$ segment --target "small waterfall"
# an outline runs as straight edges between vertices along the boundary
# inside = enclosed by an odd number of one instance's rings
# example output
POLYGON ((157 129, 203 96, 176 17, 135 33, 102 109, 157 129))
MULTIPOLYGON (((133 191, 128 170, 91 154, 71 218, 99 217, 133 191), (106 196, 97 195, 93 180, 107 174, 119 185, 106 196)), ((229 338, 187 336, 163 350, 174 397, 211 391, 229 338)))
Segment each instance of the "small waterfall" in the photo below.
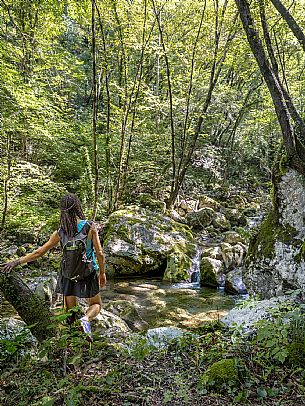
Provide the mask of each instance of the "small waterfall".
POLYGON ((200 246, 197 246, 195 255, 192 259, 192 264, 190 270, 190 282, 195 285, 200 285, 200 263, 201 251, 199 247, 200 246))

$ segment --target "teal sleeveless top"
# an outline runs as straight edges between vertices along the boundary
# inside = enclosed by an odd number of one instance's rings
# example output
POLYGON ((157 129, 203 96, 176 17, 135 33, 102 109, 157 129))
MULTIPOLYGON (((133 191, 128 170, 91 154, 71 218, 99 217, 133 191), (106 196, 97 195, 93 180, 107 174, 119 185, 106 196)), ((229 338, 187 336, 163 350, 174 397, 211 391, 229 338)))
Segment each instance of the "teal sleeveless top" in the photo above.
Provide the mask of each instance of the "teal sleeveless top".
MULTIPOLYGON (((99 267, 96 260, 93 244, 92 240, 88 237, 87 239, 86 254, 88 259, 92 259, 94 266, 94 268, 97 272, 99 269, 99 267)), ((82 220, 77 224, 77 228, 78 232, 80 232, 84 226, 86 224, 87 220, 82 220)))

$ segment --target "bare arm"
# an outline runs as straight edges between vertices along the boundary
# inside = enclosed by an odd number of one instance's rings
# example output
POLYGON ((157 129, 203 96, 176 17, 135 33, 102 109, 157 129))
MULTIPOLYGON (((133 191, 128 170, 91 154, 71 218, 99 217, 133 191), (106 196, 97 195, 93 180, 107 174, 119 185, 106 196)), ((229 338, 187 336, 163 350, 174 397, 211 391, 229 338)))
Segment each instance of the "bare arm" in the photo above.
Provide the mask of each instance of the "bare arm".
POLYGON ((57 245, 60 240, 60 238, 58 232, 59 231, 55 231, 50 237, 48 241, 45 244, 34 251, 21 258, 20 259, 20 264, 22 264, 33 261, 41 257, 52 248, 56 245, 57 245))
POLYGON ((88 235, 92 240, 95 252, 99 266, 100 270, 99 277, 99 282, 101 288, 106 285, 105 263, 105 258, 103 250, 96 227, 93 224, 88 235))
POLYGON ((2 272, 9 272, 18 265, 20 264, 24 264, 35 260, 41 257, 52 248, 61 240, 57 231, 55 231, 44 245, 40 247, 31 253, 27 254, 27 255, 16 260, 12 261, 8 263, 3 266, 2 272))

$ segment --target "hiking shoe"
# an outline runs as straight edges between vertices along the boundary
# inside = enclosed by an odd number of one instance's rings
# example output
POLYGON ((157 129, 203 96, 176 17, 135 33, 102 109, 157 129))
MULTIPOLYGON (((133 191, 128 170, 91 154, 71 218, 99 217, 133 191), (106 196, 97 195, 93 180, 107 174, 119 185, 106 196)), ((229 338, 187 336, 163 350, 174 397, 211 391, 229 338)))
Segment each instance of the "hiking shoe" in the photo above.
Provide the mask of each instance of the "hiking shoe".
POLYGON ((86 335, 86 340, 91 343, 93 342, 93 339, 91 330, 91 326, 90 322, 84 319, 85 318, 80 318, 79 320, 81 324, 82 328, 84 332, 87 336, 86 335))

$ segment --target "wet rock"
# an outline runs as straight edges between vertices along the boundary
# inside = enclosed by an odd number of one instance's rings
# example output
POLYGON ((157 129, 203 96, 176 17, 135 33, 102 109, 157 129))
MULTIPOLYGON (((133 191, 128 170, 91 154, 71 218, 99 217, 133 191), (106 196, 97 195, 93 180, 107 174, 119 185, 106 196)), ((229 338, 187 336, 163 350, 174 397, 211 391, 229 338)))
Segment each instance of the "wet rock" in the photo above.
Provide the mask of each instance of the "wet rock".
POLYGON ((207 257, 202 257, 200 263, 200 284, 203 286, 209 286, 216 287, 223 286, 225 279, 223 273, 224 269, 222 261, 207 257))
POLYGON ((236 268, 226 274, 225 287, 225 291, 229 293, 236 294, 243 294, 247 293, 247 291, 244 283, 243 282, 242 273, 242 269, 240 268, 236 268))
POLYGON ((108 303, 104 306, 104 309, 122 318, 131 329, 133 331, 142 331, 148 329, 148 323, 143 320, 138 311, 133 303, 126 300, 115 300, 108 303))
POLYGON ((191 259, 195 253, 196 249, 192 234, 188 226, 176 222, 169 217, 147 210, 132 206, 125 209, 113 212, 104 228, 104 248, 107 261, 107 269, 108 275, 113 276, 127 274, 139 275, 156 272, 160 274, 160 269, 164 271, 164 276, 167 280, 176 281, 188 280, 189 276, 189 272, 191 264, 191 259))
POLYGON ((188 213, 186 217, 187 224, 191 227, 195 229, 200 229, 204 228, 208 226, 212 223, 215 213, 213 209, 209 208, 203 208, 195 212, 189 213, 188 213))

